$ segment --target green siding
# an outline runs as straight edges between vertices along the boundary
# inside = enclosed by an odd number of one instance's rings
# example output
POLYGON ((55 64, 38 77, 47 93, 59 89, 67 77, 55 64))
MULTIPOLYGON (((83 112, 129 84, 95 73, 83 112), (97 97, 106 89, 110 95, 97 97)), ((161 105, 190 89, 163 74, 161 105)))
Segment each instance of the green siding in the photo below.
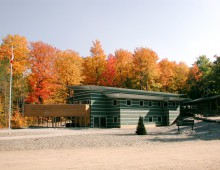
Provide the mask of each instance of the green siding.
POLYGON ((109 94, 114 93, 121 93, 125 94, 144 95, 158 96, 173 97, 180 97, 176 94, 155 92, 149 92, 137 90, 124 89, 116 88, 111 88, 95 86, 88 86, 81 88, 81 86, 74 86, 74 96, 75 97, 71 98, 72 102, 89 100, 90 102, 91 127, 94 127, 94 117, 106 117, 106 127, 113 128, 121 127, 121 125, 137 125, 139 116, 144 116, 144 124, 168 125, 174 121, 179 114, 179 102, 173 103, 173 101, 168 101, 166 107, 163 107, 163 103, 167 101, 156 101, 152 100, 149 102, 148 100, 128 99, 132 101, 132 105, 127 105, 127 99, 117 99, 118 105, 113 105, 114 98, 109 98, 104 94, 109 93, 109 94), (142 106, 140 105, 140 101, 143 101, 144 105, 142 106), (152 122, 148 121, 152 116, 152 122), (150 102, 153 105, 149 106, 150 102))

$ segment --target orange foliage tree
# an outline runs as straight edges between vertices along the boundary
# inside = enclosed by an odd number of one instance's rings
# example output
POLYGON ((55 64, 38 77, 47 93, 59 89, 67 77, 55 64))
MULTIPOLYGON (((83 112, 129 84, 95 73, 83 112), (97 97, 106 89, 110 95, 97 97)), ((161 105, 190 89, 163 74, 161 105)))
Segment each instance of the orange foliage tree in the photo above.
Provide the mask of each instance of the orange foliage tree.
POLYGON ((82 64, 83 60, 81 56, 76 52, 71 50, 67 50, 65 51, 61 51, 58 56, 58 57, 55 61, 56 71, 57 69, 57 74, 58 78, 57 79, 57 83, 59 86, 58 91, 57 89, 54 95, 53 102, 58 103, 64 103, 66 98, 67 98, 68 90, 67 86, 75 85, 79 85, 80 84, 82 80, 82 75, 81 77, 82 71, 82 64))
POLYGON ((106 69, 106 56, 103 49, 102 49, 100 41, 96 40, 97 41, 93 42, 93 45, 90 50, 91 54, 91 56, 89 56, 84 59, 83 66, 82 77, 83 75, 83 84, 88 85, 101 85, 102 80, 102 76, 104 72, 106 69))
POLYGON ((181 63, 176 64, 175 69, 174 79, 173 86, 173 91, 171 92, 180 93, 185 93, 187 90, 187 83, 189 71, 189 67, 183 62, 179 62, 181 63))
POLYGON ((159 71, 157 62, 158 58, 157 54, 152 50, 148 48, 136 48, 136 50, 134 52, 134 57, 133 61, 134 67, 134 79, 136 79, 136 88, 142 89, 145 90, 153 90, 157 88, 157 85, 156 80, 157 80, 159 75, 159 71))
POLYGON ((28 85, 26 77, 26 74, 29 67, 28 58, 29 55, 28 42, 26 38, 22 36, 18 35, 8 35, 2 39, 2 43, 0 47, 0 99, 2 102, 0 103, 5 119, 8 109, 9 84, 10 66, 10 60, 12 56, 12 50, 14 55, 13 64, 13 82, 12 86, 13 96, 13 110, 14 108, 18 109, 22 106, 24 98, 26 97, 28 89, 27 87, 28 85))
POLYGON ((166 59, 163 59, 158 63, 160 71, 159 81, 161 85, 161 91, 165 92, 169 92, 173 91, 173 87, 174 79, 176 64, 177 63, 169 61, 166 57, 166 59))
POLYGON ((132 88, 132 77, 133 59, 133 54, 127 50, 120 49, 115 51, 116 65, 116 83, 117 87, 121 87, 132 88))
POLYGON ((30 90, 29 95, 27 100, 28 102, 41 103, 46 103, 48 99, 52 97, 54 93, 54 92, 57 88, 56 82, 57 80, 57 76, 56 72, 55 63, 58 54, 58 50, 50 45, 40 41, 38 42, 31 42, 30 45, 30 57, 29 61, 31 65, 30 75, 29 78, 30 90))

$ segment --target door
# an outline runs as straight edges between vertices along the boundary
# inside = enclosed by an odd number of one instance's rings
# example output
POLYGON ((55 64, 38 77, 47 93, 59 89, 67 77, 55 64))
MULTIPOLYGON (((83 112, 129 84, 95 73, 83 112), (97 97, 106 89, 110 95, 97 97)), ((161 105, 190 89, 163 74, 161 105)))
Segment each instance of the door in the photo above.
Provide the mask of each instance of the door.
POLYGON ((99 127, 100 123, 100 121, 99 117, 94 117, 94 127, 99 127))
POLYGON ((106 117, 94 117, 94 127, 97 127, 106 128, 106 117))
POLYGON ((105 128, 106 128, 106 117, 100 117, 100 127, 105 128))

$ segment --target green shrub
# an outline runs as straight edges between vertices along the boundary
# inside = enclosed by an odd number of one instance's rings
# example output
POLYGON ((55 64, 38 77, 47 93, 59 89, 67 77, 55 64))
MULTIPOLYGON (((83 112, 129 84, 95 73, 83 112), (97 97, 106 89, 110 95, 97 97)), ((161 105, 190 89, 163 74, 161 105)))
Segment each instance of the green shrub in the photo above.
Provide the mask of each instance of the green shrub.
POLYGON ((144 118, 140 116, 139 119, 138 124, 136 130, 136 134, 139 135, 146 135, 147 134, 144 124, 143 119, 144 118))

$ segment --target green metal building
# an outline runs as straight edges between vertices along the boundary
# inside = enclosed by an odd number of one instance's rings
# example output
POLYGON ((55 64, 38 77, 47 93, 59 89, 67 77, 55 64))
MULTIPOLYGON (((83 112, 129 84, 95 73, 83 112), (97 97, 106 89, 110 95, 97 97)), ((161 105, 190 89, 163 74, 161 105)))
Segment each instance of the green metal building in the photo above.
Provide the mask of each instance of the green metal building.
POLYGON ((180 106, 182 102, 186 100, 186 98, 181 98, 185 95, 181 94, 166 93, 146 91, 142 90, 138 90, 119 88, 99 86, 87 85, 82 86, 70 86, 70 96, 67 100, 69 104, 89 104, 90 108, 90 122, 89 127, 95 127, 118 128, 132 125, 136 126, 139 118, 139 116, 143 116, 145 125, 169 125, 173 123, 180 113, 180 106))

